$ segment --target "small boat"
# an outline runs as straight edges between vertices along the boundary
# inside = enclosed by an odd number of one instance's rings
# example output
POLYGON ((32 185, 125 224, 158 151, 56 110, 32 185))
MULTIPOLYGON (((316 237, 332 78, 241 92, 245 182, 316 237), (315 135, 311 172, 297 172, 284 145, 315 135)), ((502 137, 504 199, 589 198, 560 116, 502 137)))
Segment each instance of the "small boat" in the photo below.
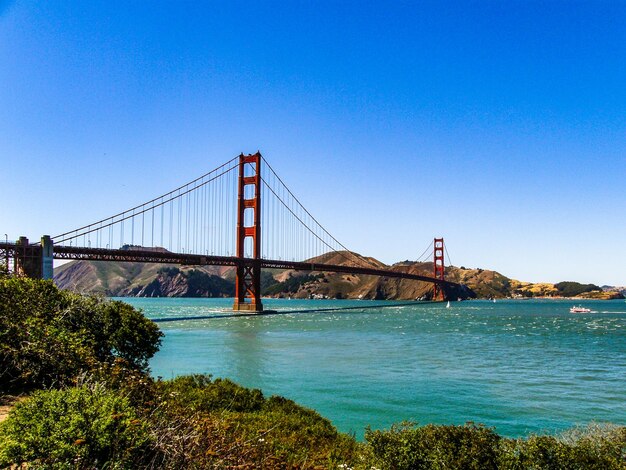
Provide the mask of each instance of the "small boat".
POLYGON ((582 307, 583 306, 574 306, 570 308, 570 313, 587 313, 591 312, 591 309, 582 307))
POLYGON ((450 308, 450 301, 448 301, 446 307, 446 308, 450 308))

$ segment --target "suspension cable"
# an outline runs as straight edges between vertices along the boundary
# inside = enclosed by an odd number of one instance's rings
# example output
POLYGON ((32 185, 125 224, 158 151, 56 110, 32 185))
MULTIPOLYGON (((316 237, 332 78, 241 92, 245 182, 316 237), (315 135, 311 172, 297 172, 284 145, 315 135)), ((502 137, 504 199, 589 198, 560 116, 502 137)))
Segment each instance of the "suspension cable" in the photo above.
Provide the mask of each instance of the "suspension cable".
POLYGON ((92 223, 82 227, 53 237, 56 243, 62 243, 68 240, 76 238, 92 232, 121 222, 121 221, 131 219, 148 211, 161 206, 184 196, 201 187, 217 179, 238 167, 238 164, 231 167, 225 170, 211 178, 194 187, 183 192, 180 192, 183 188, 187 188, 208 175, 212 174, 234 160, 232 159, 226 164, 222 165, 216 169, 191 182, 150 201, 112 216, 103 219, 97 222, 92 223), (111 219, 110 223, 92 229, 93 226, 100 224, 111 219), (160 199, 159 203, 146 207, 146 206, 160 199), (163 199, 175 193, 179 191, 179 193, 167 199, 163 199), (135 212, 138 208, 144 208, 140 212, 135 212), (133 213, 129 216, 124 215, 129 212, 133 213), (121 216, 125 216, 117 220, 112 220, 121 216), (89 229, 84 232, 80 232, 85 229, 89 229), (57 241, 58 237, 63 239, 57 241), (74 234, 68 237, 69 234, 74 234))
MULTIPOLYGON (((373 267, 378 267, 375 264, 361 256, 354 253, 342 244, 327 231, 306 209, 278 176, 267 162, 266 163, 276 177, 287 191, 289 195, 293 198, 304 211, 323 231, 327 235, 336 243, 348 253, 352 254, 358 261, 363 261, 373 267)), ((286 209, 318 240, 332 251, 344 257, 349 261, 355 261, 350 259, 344 254, 337 250, 316 233, 301 219, 269 185, 265 179, 261 176, 261 180, 269 190, 286 209)))
POLYGON ((428 245, 424 251, 417 259, 418 262, 420 262, 424 256, 432 247, 434 243, 434 241, 431 241, 429 245, 428 245))
MULTIPOLYGON (((327 235, 344 250, 351 254, 359 260, 373 267, 378 267, 376 264, 365 258, 361 255, 353 252, 346 247, 327 231, 304 206, 294 194, 290 190, 266 159, 261 156, 261 157, 274 176, 288 192, 288 193, 304 211, 323 231, 327 235)), ((313 234, 313 231, 299 219, 302 224, 313 234)), ((336 250, 320 239, 325 244, 334 251, 337 252, 336 250)), ((285 203, 281 199, 281 203, 287 207, 285 203)))
POLYGON ((447 258, 449 262, 449 266, 453 266, 450 256, 448 252, 446 244, 444 242, 444 248, 447 258))

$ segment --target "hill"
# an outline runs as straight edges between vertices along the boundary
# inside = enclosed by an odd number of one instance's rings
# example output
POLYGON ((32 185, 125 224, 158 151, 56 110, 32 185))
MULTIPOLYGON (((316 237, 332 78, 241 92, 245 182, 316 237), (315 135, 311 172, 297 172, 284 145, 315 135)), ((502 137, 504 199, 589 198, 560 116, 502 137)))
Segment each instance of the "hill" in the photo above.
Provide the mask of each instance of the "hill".
POLYGON ((150 263, 112 262, 96 261, 72 261, 54 270, 54 281, 61 288, 81 293, 100 294, 108 296, 169 297, 231 297, 234 293, 234 268, 219 266, 199 266, 195 267, 150 263))
MULTIPOLYGON (((178 266, 150 263, 75 261, 55 269, 54 280, 59 287, 82 293, 96 293, 113 296, 168 297, 233 297, 235 272, 233 267, 215 266, 178 266)), ((276 297, 351 299, 429 300, 432 295, 432 284, 413 280, 373 276, 324 272, 308 272, 292 270, 263 270, 261 283, 263 296, 276 297)), ((617 290, 612 290, 591 284, 582 284, 569 281, 556 284, 524 282, 509 278, 495 271, 452 266, 445 269, 446 279, 464 286, 448 292, 448 298, 508 298, 563 297, 607 299, 625 297, 617 290)), ((350 252, 333 252, 306 261, 339 265, 366 265, 377 268, 430 276, 433 271, 433 262, 404 261, 389 266, 375 259, 350 252)))
MULTIPOLYGON (((231 297, 234 292, 234 268, 218 266, 178 266, 150 263, 86 261, 75 261, 55 269, 54 280, 59 287, 82 293, 96 293, 111 296, 166 297, 231 297)), ((429 299, 432 294, 432 284, 425 282, 365 275, 287 270, 264 270, 262 276, 262 291, 264 296, 304 298, 413 300, 418 298, 429 299)), ((354 253, 336 252, 307 260, 309 262, 353 266, 357 265, 408 272, 430 276, 432 271, 424 268, 428 263, 399 264, 388 266, 373 258, 366 258, 354 253)), ((476 296, 470 289, 458 289, 449 293, 451 297, 472 298, 476 296)))

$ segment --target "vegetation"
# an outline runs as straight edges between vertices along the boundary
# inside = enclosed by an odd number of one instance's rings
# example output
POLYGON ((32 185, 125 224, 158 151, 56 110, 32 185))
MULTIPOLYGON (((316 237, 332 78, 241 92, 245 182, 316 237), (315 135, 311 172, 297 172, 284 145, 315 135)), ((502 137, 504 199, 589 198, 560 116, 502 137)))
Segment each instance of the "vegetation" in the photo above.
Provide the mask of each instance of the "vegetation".
POLYGON ((88 383, 69 388, 36 392, 27 400, 17 405, 7 420, 0 424, 0 467, 25 463, 38 468, 188 468, 271 468, 433 469, 622 469, 626 468, 626 427, 602 426, 573 431, 563 436, 532 436, 526 439, 509 439, 501 437, 491 429, 469 423, 463 426, 397 425, 388 430, 378 431, 367 430, 365 443, 359 443, 351 436, 338 433, 331 423, 314 412, 282 397, 265 398, 260 391, 243 388, 227 380, 212 380, 207 376, 182 377, 171 381, 154 381, 140 375, 130 378, 131 371, 118 368, 112 375, 126 380, 88 383))
POLYGON ((68 384, 79 374, 92 369, 102 363, 110 363, 119 357, 138 370, 146 370, 149 358, 158 350, 161 334, 157 326, 128 304, 97 297, 86 297, 60 290, 52 282, 2 276, 0 280, 0 393, 37 387, 68 384))
POLYGON ((265 398, 260 391, 246 389, 226 380, 212 380, 207 376, 184 377, 171 381, 155 381, 122 366, 115 366, 107 371, 114 380, 97 381, 59 390, 37 391, 27 400, 17 405, 6 421, 0 424, 0 467, 25 463, 41 468, 55 465, 82 468, 221 468, 235 466, 242 468, 306 468, 334 466, 356 455, 357 443, 353 438, 339 433, 326 419, 281 397, 265 398))
POLYGON ((265 288, 262 295, 275 295, 283 293, 297 293, 301 286, 307 283, 315 281, 324 277, 324 274, 308 274, 304 275, 290 276, 285 281, 273 284, 265 288))
POLYGON ((179 268, 174 266, 164 266, 160 268, 159 268, 157 272, 157 274, 173 277, 177 275, 181 272, 179 268))
POLYGON ((565 297, 571 297, 587 292, 598 291, 602 291, 601 287, 593 284, 581 284, 577 282, 567 281, 555 284, 554 287, 558 290, 559 294, 565 297))
POLYGON ((188 284, 188 293, 192 295, 197 292, 206 292, 211 296, 225 296, 229 297, 234 295, 235 289, 234 283, 228 281, 218 276, 208 274, 198 270, 191 270, 186 273, 185 274, 188 284))
POLYGON ((2 426, 0 436, 0 465, 5 466, 15 463, 27 462, 43 468, 62 464, 73 465, 79 468, 98 468, 108 464, 114 467, 124 468, 138 461, 150 442, 150 435, 145 421, 139 419, 138 414, 129 404, 128 400, 100 384, 93 384, 59 390, 36 391, 28 400, 18 403, 10 416, 2 426))
POLYGON ((405 423, 384 431, 367 431, 364 453, 367 468, 403 470, 416 469, 494 469, 511 470, 534 469, 585 469, 622 470, 626 468, 626 428, 610 425, 595 425, 580 429, 575 429, 560 436, 531 436, 525 439, 510 439, 499 436, 491 429, 471 423, 461 426, 442 426, 428 425, 420 427, 405 423))
POLYGON ((497 451, 500 437, 489 429, 471 424, 464 426, 441 426, 429 425, 418 427, 406 423, 402 425, 397 425, 386 431, 372 431, 368 429, 365 436, 369 445, 370 459, 375 466, 382 468, 405 469, 430 468, 459 468, 480 470, 484 469, 497 468, 497 451))
POLYGON ((6 420, 0 423, 0 468, 234 468, 251 469, 326 468, 345 469, 528 469, 626 469, 626 427, 600 426, 573 430, 561 436, 532 436, 526 439, 508 439, 481 425, 447 426, 402 424, 383 431, 367 430, 363 444, 337 431, 327 419, 280 396, 265 397, 260 390, 244 388, 229 380, 202 375, 185 376, 168 381, 150 378, 146 370, 147 361, 158 347, 160 335, 156 327, 130 306, 97 298, 82 297, 58 290, 50 282, 8 278, 0 277, 2 392, 27 392, 31 395, 16 404, 6 420))
POLYGON ((164 415, 166 422, 186 422, 174 438, 178 441, 188 441, 184 447, 168 452, 161 464, 173 468, 182 468, 193 462, 193 466, 216 468, 232 467, 247 468, 329 468, 354 457, 357 447, 356 441, 351 437, 338 433, 331 423, 314 411, 299 406, 290 400, 274 396, 268 399, 258 390, 246 389, 228 380, 213 380, 208 376, 197 375, 155 383, 158 397, 157 401, 168 399, 164 415))

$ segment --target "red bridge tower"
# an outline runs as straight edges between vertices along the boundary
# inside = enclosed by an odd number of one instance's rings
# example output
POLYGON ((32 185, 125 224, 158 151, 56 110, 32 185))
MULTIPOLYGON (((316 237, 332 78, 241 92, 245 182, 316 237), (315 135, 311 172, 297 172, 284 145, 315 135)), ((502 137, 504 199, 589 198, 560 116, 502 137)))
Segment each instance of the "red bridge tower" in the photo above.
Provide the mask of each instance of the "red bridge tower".
POLYGON ((261 248, 261 180, 260 173, 261 155, 258 151, 255 155, 240 155, 239 160, 237 229, 237 256, 239 260, 236 270, 235 298, 233 310, 238 311, 259 312, 263 311, 260 282, 261 276, 261 248), (252 258, 245 258, 245 245, 248 238, 252 240, 252 258), (252 225, 246 226, 246 220, 250 220, 250 217, 246 218, 246 210, 252 213, 252 225), (253 197, 246 198, 252 191, 246 191, 246 187, 253 187, 253 197))
MULTIPOLYGON (((434 238, 434 278, 444 281, 445 279, 444 250, 444 238, 434 238)), ((442 284, 436 283, 434 285, 433 300, 445 300, 445 293, 443 289, 442 284)))

